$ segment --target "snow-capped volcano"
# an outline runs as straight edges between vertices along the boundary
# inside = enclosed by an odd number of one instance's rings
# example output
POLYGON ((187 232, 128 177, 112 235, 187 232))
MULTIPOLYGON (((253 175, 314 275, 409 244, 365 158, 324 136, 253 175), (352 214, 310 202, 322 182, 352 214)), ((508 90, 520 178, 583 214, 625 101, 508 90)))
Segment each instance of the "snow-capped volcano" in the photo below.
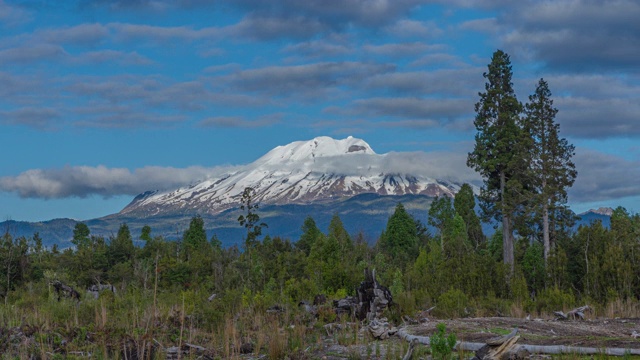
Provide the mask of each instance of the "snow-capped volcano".
POLYGON ((186 213, 215 214, 237 206, 245 187, 253 187, 256 192, 255 200, 263 204, 305 204, 315 202, 328 202, 364 193, 373 193, 384 195, 420 194, 432 196, 447 194, 451 196, 459 189, 459 185, 447 181, 435 179, 427 175, 430 170, 426 167, 419 173, 407 169, 415 167, 411 152, 404 156, 399 153, 378 155, 364 140, 351 137, 339 140, 328 137, 318 137, 308 141, 299 141, 275 148, 251 164, 234 168, 226 174, 171 191, 150 191, 138 196, 120 212, 121 215, 148 216, 176 213, 186 213))

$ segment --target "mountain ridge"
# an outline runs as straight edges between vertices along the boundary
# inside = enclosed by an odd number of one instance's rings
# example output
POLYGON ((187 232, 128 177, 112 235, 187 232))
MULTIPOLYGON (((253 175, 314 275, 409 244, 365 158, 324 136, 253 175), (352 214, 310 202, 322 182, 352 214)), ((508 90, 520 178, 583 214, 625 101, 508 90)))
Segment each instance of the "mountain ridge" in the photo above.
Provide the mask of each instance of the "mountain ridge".
POLYGON ((340 140, 320 136, 307 141, 298 141, 275 148, 253 162, 218 177, 214 177, 177 189, 166 191, 148 191, 135 197, 133 201, 120 211, 119 215, 146 217, 189 212, 216 214, 239 205, 243 190, 249 186, 255 190, 254 201, 270 205, 327 203, 365 193, 373 193, 381 195, 402 195, 453 196, 461 186, 457 183, 430 177, 427 169, 422 173, 415 173, 400 166, 394 166, 394 157, 387 154, 377 154, 364 140, 350 137, 340 140))

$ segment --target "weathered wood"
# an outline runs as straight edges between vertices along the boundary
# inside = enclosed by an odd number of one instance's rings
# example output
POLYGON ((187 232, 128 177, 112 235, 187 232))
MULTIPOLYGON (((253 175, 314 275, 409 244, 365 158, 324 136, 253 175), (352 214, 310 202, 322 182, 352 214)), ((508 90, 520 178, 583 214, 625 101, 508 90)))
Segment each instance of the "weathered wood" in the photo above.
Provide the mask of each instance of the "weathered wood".
POLYGON ((99 297, 100 292, 105 291, 105 290, 110 291, 114 294, 116 293, 116 287, 110 284, 102 284, 98 283, 87 288, 87 293, 92 296, 95 298, 93 299, 98 299, 99 297))
POLYGON ((410 342, 409 347, 407 351, 402 360, 411 360, 415 347, 418 343, 418 341, 414 339, 414 340, 410 342))
POLYGON ((572 319, 574 320, 578 318, 581 320, 585 320, 584 312, 588 311, 592 309, 587 305, 584 306, 580 307, 579 307, 572 310, 566 313, 566 314, 562 311, 555 311, 553 314, 557 316, 556 320, 567 320, 572 319))
POLYGON ((514 336, 506 337, 504 336, 499 338, 503 341, 496 345, 487 344, 477 351, 476 351, 474 359, 481 360, 493 360, 510 359, 525 358, 525 350, 517 345, 516 344, 519 339, 519 336, 514 336))
POLYGON ((57 295, 57 300, 60 301, 61 297, 62 296, 63 296, 77 300, 79 303, 80 299, 80 295, 75 289, 70 286, 65 284, 58 280, 54 280, 51 284, 54 288, 55 291, 57 295))
POLYGON ((313 305, 311 305, 306 301, 300 301, 298 304, 299 307, 305 311, 305 312, 314 316, 318 316, 317 307, 313 305))
POLYGON ((518 328, 514 328, 509 334, 489 339, 486 342, 487 345, 494 346, 500 345, 504 343, 517 335, 518 331, 518 328))
MULTIPOLYGON (((519 344, 517 345, 532 354, 549 354, 553 355, 560 354, 570 354, 593 355, 603 354, 613 356, 625 356, 625 354, 634 355, 640 355, 640 349, 616 348, 604 348, 582 347, 563 345, 537 345, 519 344)), ((427 336, 418 336, 410 334, 404 329, 399 329, 396 334, 401 338, 407 341, 412 341, 415 339, 421 344, 426 345, 430 345, 430 338, 427 336)), ((457 341, 455 350, 472 351, 477 351, 485 345, 484 343, 465 342, 457 341)))
POLYGON ((373 337, 376 339, 384 340, 397 333, 398 329, 390 325, 386 318, 379 319, 375 318, 369 323, 368 328, 373 337))
POLYGON ((357 289, 357 299, 358 299, 356 311, 357 319, 362 320, 366 319, 370 321, 376 318, 379 318, 386 309, 393 304, 393 301, 391 293, 388 288, 378 283, 375 276, 375 270, 370 270, 367 268, 364 273, 365 279, 359 286, 357 289))

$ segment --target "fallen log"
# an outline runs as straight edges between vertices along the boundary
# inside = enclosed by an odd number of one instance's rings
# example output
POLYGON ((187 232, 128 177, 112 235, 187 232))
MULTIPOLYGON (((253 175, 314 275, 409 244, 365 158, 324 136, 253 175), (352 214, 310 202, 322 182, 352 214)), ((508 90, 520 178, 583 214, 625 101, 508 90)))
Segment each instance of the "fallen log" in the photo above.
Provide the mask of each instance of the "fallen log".
POLYGON ((373 337, 376 339, 384 340, 395 334, 398 330, 390 324, 386 318, 379 319, 375 318, 369 323, 368 328, 373 337))
POLYGON ((417 343, 419 343, 415 340, 414 340, 410 342, 409 347, 407 351, 402 360, 411 360, 412 356, 413 356, 413 352, 417 343))
MULTIPOLYGON (((565 354, 594 355, 624 356, 627 355, 640 355, 640 349, 616 348, 605 348, 583 347, 564 345, 538 345, 518 344, 517 346, 522 348, 532 354, 548 354, 552 355, 565 354)), ((415 339, 421 344, 426 345, 430 345, 430 338, 427 336, 420 336, 409 334, 405 328, 400 328, 396 335, 405 340, 410 342, 415 339)), ((476 351, 482 348, 486 344, 480 343, 457 341, 455 350, 472 351, 476 351)))
POLYGON ((591 310, 591 309, 588 305, 584 305, 586 306, 579 307, 572 310, 565 314, 563 311, 555 311, 553 314, 557 316, 556 320, 567 320, 571 319, 576 320, 574 319, 580 318, 580 320, 585 320, 585 316, 584 315, 585 312, 591 310))

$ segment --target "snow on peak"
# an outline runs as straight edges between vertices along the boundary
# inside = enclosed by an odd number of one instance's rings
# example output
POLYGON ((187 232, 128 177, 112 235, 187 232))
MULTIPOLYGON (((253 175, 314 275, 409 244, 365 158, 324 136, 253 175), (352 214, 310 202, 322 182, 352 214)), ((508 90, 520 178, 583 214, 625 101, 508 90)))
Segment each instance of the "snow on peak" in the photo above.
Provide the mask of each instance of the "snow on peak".
POLYGON ((363 140, 350 136, 345 139, 340 140, 325 136, 321 136, 307 141, 298 141, 282 146, 278 146, 256 161, 262 163, 275 163, 309 161, 313 161, 317 158, 323 158, 337 156, 342 156, 346 154, 375 154, 372 148, 363 140))
POLYGON ((578 215, 585 215, 589 213, 592 213, 607 216, 612 216, 614 210, 610 207, 601 207, 597 209, 591 209, 587 211, 580 214, 578 215))

